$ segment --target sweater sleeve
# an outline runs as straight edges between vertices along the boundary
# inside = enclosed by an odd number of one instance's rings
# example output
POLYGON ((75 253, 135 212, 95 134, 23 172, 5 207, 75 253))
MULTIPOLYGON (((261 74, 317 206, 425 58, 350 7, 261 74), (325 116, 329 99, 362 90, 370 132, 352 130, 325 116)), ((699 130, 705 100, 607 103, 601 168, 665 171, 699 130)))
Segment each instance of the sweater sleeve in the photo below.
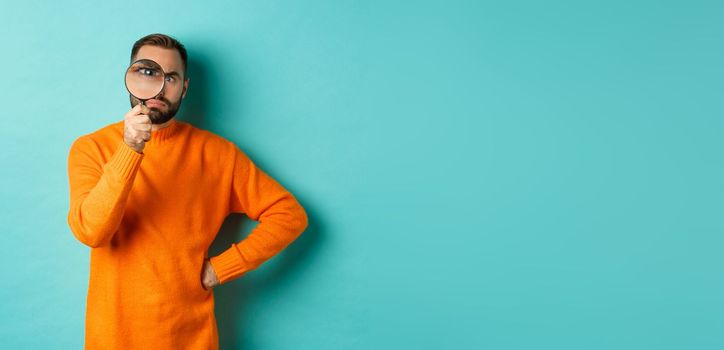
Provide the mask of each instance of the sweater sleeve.
POLYGON ((128 196, 132 187, 135 176, 139 168, 144 155, 135 151, 121 140, 115 152, 107 163, 103 164, 98 148, 88 136, 84 136, 77 139, 71 147, 68 158, 68 171, 70 190, 70 207, 68 215, 68 223, 73 234, 81 243, 93 248, 108 245, 120 225, 128 196))
POLYGON ((210 262, 216 273, 220 284, 233 280, 254 269, 281 251, 299 236, 308 227, 308 218, 306 212, 293 195, 251 161, 245 153, 235 146, 232 186, 229 207, 230 213, 244 213, 250 218, 259 222, 256 226, 243 241, 232 244, 230 248, 218 255, 210 258, 210 262))

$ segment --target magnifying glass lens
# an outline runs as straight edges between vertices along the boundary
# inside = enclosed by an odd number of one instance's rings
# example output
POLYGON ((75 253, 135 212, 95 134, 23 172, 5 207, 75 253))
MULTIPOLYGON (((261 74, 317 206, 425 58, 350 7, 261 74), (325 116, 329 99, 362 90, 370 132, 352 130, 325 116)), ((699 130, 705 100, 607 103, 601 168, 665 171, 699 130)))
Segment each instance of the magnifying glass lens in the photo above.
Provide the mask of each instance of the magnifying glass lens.
POLYGON ((148 100, 158 95, 163 88, 164 82, 164 73, 159 64, 151 60, 142 59, 135 62, 127 69, 125 80, 126 86, 129 92, 135 97, 141 100, 148 100))

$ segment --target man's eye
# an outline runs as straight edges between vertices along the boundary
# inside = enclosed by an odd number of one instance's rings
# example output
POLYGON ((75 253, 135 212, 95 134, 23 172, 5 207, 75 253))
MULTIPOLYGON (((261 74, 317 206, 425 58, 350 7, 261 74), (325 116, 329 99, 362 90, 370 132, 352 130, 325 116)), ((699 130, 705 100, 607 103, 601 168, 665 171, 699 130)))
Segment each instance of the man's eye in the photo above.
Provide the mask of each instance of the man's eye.
POLYGON ((142 68, 141 67, 140 72, 142 75, 152 76, 156 75, 156 71, 152 69, 146 68, 142 68))
POLYGON ((175 81, 174 77, 170 76, 167 76, 166 79, 167 82, 173 82, 175 81))

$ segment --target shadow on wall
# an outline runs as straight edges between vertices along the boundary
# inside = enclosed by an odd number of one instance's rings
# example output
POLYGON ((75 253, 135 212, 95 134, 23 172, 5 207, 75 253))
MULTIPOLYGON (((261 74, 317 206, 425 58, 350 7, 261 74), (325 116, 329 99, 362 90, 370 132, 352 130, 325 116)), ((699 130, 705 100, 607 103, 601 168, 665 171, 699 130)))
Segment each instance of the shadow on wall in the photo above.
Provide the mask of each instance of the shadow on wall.
MULTIPOLYGON (((324 224, 312 206, 308 205, 293 189, 282 184, 286 188, 295 196, 305 209, 309 218, 309 226, 299 237, 281 252, 254 270, 249 272, 237 279, 214 288, 215 310, 219 334, 220 349, 252 349, 258 342, 254 340, 254 334, 249 331, 255 329, 249 322, 248 305, 254 301, 256 295, 262 295, 290 288, 296 283, 303 283, 303 277, 312 267, 316 253, 313 249, 321 247, 324 224)), ((216 101, 210 101, 215 87, 221 86, 213 80, 220 76, 212 72, 223 70, 214 66, 211 60, 207 57, 195 52, 189 54, 188 71, 190 80, 187 95, 179 112, 178 119, 188 122, 201 129, 211 130, 214 124, 208 118, 209 113, 220 113, 216 110, 208 108, 216 101)), ((215 256, 229 248, 231 244, 239 242, 256 226, 256 222, 241 214, 232 214, 226 219, 209 250, 209 256, 215 256)), ((253 157, 253 161, 261 168, 261 161, 253 157)), ((240 149, 244 150, 244 144, 239 144, 240 149)))
POLYGON ((177 119, 188 122, 195 126, 206 129, 204 126, 206 121, 203 118, 209 110, 209 93, 211 88, 209 80, 211 73, 205 67, 212 67, 210 63, 206 58, 195 53, 190 53, 188 59, 188 78, 190 79, 187 94, 183 101, 178 113, 177 119))

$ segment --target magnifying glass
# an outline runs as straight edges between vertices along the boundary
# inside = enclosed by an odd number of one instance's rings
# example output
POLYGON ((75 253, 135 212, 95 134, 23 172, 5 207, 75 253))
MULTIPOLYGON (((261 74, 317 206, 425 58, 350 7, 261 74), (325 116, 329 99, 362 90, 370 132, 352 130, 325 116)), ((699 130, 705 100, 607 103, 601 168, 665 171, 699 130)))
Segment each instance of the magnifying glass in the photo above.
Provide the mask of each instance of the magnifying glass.
POLYGON ((147 59, 139 59, 131 64, 126 71, 125 80, 125 85, 130 94, 139 100, 144 106, 146 101, 155 97, 163 90, 165 82, 165 74, 161 66, 153 60, 147 59))

